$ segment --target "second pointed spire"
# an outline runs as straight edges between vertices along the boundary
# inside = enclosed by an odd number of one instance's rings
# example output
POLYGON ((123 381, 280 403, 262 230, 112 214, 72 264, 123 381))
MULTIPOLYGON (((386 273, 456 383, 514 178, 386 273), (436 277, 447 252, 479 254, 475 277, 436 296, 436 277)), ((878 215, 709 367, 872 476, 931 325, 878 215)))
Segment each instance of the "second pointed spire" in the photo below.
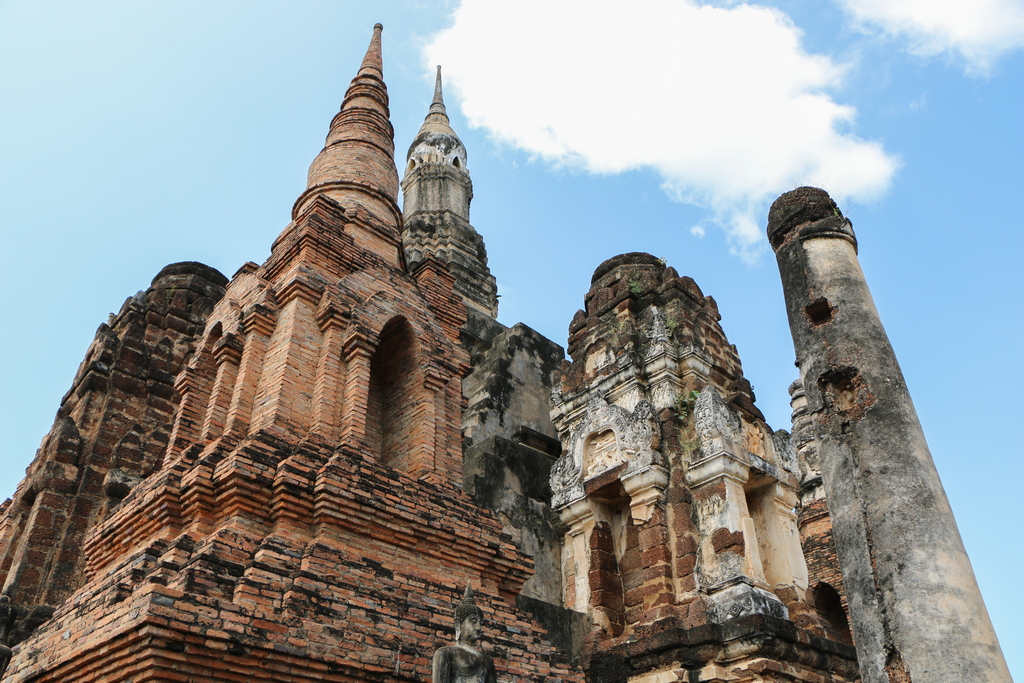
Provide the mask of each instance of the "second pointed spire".
POLYGON ((440 154, 442 159, 447 158, 449 162, 454 162, 457 167, 464 169, 467 159, 464 145, 451 127, 443 99, 441 66, 437 65, 437 69, 433 99, 423 123, 412 143, 407 154, 407 161, 411 162, 415 156, 425 160, 431 158, 432 154, 440 154))
POLYGON ((431 121, 432 117, 446 125, 450 125, 443 99, 441 67, 439 64, 436 68, 436 76, 434 96, 425 121, 431 121))

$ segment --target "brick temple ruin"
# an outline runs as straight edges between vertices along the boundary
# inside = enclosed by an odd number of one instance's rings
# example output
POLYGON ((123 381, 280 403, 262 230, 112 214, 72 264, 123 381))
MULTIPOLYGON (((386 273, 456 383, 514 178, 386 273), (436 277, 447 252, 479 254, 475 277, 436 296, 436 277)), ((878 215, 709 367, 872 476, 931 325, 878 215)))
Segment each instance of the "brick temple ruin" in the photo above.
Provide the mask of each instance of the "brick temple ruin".
MULTIPOLYGON (((713 301, 693 280, 646 253, 623 254, 600 263, 569 327, 568 351, 521 323, 509 328, 497 322, 497 291, 482 238, 469 221, 473 191, 465 148, 448 121, 438 76, 433 103, 407 155, 401 184, 395 162, 378 27, 284 230, 265 264, 245 263, 230 280, 202 263, 169 264, 100 329, 15 497, 0 507, 0 654, 10 681, 279 681, 429 681, 432 653, 453 639, 453 609, 468 584, 485 619, 484 639, 499 680, 661 683, 747 681, 827 682, 959 680, 923 670, 882 587, 894 580, 890 560, 858 555, 863 530, 902 538, 828 477, 858 476, 828 459, 874 404, 870 370, 832 374, 813 337, 797 339, 803 380, 793 382, 793 434, 767 426, 713 301), (810 381, 809 367, 835 382, 810 381)), ((773 207, 769 230, 785 278, 809 271, 798 247, 823 236, 856 246, 832 201, 800 191, 773 207)), ((823 335, 846 304, 841 292, 790 302, 791 322, 823 335)), ((975 642, 996 663, 998 643, 975 642)))

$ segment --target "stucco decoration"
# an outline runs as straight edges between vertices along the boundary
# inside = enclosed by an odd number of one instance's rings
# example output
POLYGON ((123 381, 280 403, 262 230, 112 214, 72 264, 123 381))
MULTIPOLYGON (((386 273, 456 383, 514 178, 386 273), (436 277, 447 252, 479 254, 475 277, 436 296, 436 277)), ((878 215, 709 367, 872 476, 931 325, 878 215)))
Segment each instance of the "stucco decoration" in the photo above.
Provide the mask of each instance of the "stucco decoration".
POLYGON ((584 455, 583 459, 584 471, 584 480, 590 477, 618 466, 624 462, 624 455, 619 449, 615 432, 610 429, 588 438, 584 446, 584 455))
POLYGON ((645 335, 650 341, 652 349, 656 349, 662 345, 667 345, 671 348, 671 340, 665 318, 660 308, 656 306, 651 306, 642 313, 640 317, 641 322, 645 335))
POLYGON ((670 337, 663 313, 656 305, 649 308, 649 320, 645 321, 649 331, 648 336, 655 341, 671 342, 670 337))
MULTIPOLYGON (((667 473, 662 455, 653 448, 654 440, 660 429, 652 405, 646 400, 640 401, 632 412, 608 402, 603 397, 595 396, 588 401, 586 415, 571 431, 568 448, 551 469, 552 507, 560 508, 584 497, 584 481, 626 464, 620 478, 635 504, 647 505, 651 496, 656 494, 649 489, 667 484, 667 473), (641 504, 634 494, 639 494, 645 501, 641 504)), ((637 508, 633 515, 649 516, 649 511, 637 508)))
POLYGON ((695 428, 700 438, 700 457, 701 461, 716 455, 727 453, 772 474, 776 479, 784 476, 775 468, 780 468, 793 475, 800 477, 799 464, 794 444, 789 434, 782 430, 775 432, 763 432, 755 425, 747 425, 746 432, 740 417, 728 407, 714 388, 708 385, 701 392, 695 404, 694 413, 695 428), (750 450, 750 439, 753 434, 767 435, 768 451, 760 455, 750 450))
POLYGON ((801 475, 796 449, 792 438, 789 433, 784 430, 779 430, 770 434, 771 443, 779 465, 788 472, 798 477, 801 475))
POLYGON ((737 453, 737 444, 742 442, 742 428, 739 417, 728 408, 718 393, 711 385, 706 385, 695 402, 694 413, 695 427, 701 442, 701 453, 704 458, 723 452, 737 453))
POLYGON ((737 618, 754 614, 764 614, 780 619, 789 620, 789 614, 787 609, 777 596, 764 590, 751 585, 742 580, 730 586, 724 587, 709 595, 707 613, 710 622, 722 623, 737 618))

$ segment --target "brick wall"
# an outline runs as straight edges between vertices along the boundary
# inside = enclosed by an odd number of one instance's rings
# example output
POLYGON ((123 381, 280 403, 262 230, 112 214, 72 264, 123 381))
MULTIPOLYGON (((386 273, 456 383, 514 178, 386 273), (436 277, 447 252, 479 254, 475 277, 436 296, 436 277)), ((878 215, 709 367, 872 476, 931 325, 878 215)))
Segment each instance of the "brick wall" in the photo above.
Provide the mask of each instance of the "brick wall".
POLYGON ((223 294, 226 280, 218 271, 198 263, 178 263, 164 268, 154 279, 150 288, 127 300, 118 313, 100 327, 67 394, 63 398, 54 423, 15 494, 0 516, 0 580, 14 604, 16 622, 8 635, 15 644, 81 585, 83 564, 82 545, 90 530, 135 484, 157 468, 169 438, 171 418, 178 404, 173 381, 191 351, 210 311, 223 294))
POLYGON ((302 447, 288 455, 269 444, 249 445, 247 473, 234 480, 236 504, 218 510, 216 492, 209 507, 188 504, 188 489, 196 480, 176 472, 149 479, 104 526, 95 541, 126 525, 142 526, 161 509, 178 511, 165 517, 158 533, 90 575, 93 580, 56 614, 18 656, 10 673, 15 681, 41 673, 38 681, 124 681, 127 671, 140 670, 140 680, 423 680, 428 677, 432 650, 453 638, 453 608, 467 582, 473 585, 486 618, 486 647, 496 659, 499 676, 531 680, 583 680, 551 644, 546 633, 515 606, 515 597, 532 568, 491 514, 475 506, 461 491, 448 484, 427 482, 375 463, 368 452, 302 447), (269 462, 280 462, 271 475, 269 462))

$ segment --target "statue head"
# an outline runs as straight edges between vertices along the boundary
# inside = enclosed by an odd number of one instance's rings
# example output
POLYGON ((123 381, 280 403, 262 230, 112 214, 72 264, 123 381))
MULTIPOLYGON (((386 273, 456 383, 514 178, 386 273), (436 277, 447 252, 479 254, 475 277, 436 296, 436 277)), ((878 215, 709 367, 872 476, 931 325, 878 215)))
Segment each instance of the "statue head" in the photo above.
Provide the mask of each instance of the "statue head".
POLYGON ((479 641, 482 634, 482 611, 475 603, 470 586, 467 584, 463 599, 457 606, 455 611, 456 641, 472 645, 479 641))

